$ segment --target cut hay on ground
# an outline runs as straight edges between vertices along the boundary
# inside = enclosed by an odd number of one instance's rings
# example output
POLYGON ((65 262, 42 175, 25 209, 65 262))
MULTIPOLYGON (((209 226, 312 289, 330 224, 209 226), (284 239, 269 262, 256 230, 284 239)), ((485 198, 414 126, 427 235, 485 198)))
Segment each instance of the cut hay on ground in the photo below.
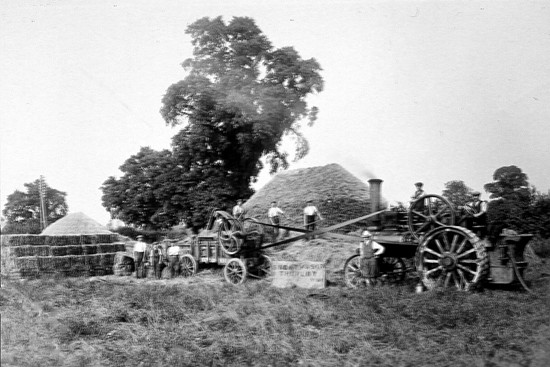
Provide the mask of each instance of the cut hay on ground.
MULTIPOLYGON (((244 204, 247 216, 256 218, 262 221, 267 221, 267 214, 271 201, 277 201, 279 207, 292 219, 288 220, 283 219, 282 225, 303 227, 303 211, 307 200, 312 200, 314 205, 318 208, 325 220, 321 222, 321 226, 327 226, 362 216, 370 212, 369 203, 369 186, 354 176, 338 164, 330 164, 325 166, 300 169, 281 172, 255 194, 244 204)), ((354 230, 356 226, 351 226, 348 231, 354 230)))
POLYGON ((71 213, 48 226, 41 234, 44 235, 62 235, 91 234, 95 235, 102 234, 110 234, 112 233, 105 227, 83 213, 78 212, 76 213, 71 213))

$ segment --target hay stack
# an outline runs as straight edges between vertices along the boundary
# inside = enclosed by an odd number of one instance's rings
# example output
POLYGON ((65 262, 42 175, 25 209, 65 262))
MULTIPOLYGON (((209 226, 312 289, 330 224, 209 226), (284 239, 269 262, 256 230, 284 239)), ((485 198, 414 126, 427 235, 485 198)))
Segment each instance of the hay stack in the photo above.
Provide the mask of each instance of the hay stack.
MULTIPOLYGON (((247 201, 244 206, 247 211, 247 216, 254 217, 262 221, 267 220, 267 212, 270 206, 270 202, 274 200, 278 202, 279 207, 294 220, 290 221, 283 220, 282 224, 301 227, 303 223, 303 209, 306 205, 306 200, 312 200, 325 219, 321 224, 324 227, 362 216, 370 212, 369 203, 369 186, 354 176, 337 163, 324 166, 292 170, 279 173, 247 201)), ((351 231, 357 228, 352 226, 345 228, 344 232, 351 231)))
POLYGON ((48 226, 41 234, 44 235, 59 235, 92 234, 96 235, 101 234, 113 234, 107 228, 81 212, 71 213, 48 226))

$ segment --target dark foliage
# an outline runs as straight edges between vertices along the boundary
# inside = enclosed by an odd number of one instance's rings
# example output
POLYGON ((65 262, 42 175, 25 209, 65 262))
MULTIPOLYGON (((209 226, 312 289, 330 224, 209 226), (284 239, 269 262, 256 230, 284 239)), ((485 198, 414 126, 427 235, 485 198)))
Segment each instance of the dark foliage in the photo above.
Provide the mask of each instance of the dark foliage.
POLYGON ((488 212, 488 218, 494 228, 511 228, 521 233, 530 233, 538 235, 544 238, 550 238, 550 195, 538 193, 535 188, 529 186, 527 175, 519 168, 515 166, 508 166, 497 169, 493 176, 494 182, 489 183, 484 186, 487 191, 491 193, 491 198, 496 199, 489 203, 488 212))
MULTIPOLYGON (((40 219, 40 194, 39 190, 40 184, 40 180, 38 179, 33 182, 23 184, 26 188, 26 193, 18 190, 8 196, 6 204, 2 212, 8 222, 2 231, 3 234, 15 234, 26 233, 35 234, 41 232, 40 219)), ((48 225, 65 216, 68 211, 68 206, 66 202, 66 193, 52 188, 45 184, 45 202, 48 225)))

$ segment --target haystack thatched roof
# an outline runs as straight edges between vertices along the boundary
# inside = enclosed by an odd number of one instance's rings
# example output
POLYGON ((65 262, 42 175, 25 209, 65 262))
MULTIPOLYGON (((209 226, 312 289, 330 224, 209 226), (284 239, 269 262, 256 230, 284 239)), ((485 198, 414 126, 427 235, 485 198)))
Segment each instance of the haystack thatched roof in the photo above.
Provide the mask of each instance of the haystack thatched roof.
POLYGON ((302 221, 302 214, 307 200, 312 200, 314 204, 328 220, 332 217, 336 221, 341 220, 345 215, 352 219, 356 213, 364 214, 368 211, 369 195, 369 186, 338 164, 329 164, 329 165, 284 171, 278 174, 250 198, 244 205, 248 215, 259 219, 265 217, 272 200, 277 201, 280 208, 289 216, 295 219, 299 225, 302 221))
POLYGON ((108 234, 113 233, 107 229, 107 228, 81 212, 71 213, 48 226, 41 234, 44 235, 64 235, 87 234, 108 234))

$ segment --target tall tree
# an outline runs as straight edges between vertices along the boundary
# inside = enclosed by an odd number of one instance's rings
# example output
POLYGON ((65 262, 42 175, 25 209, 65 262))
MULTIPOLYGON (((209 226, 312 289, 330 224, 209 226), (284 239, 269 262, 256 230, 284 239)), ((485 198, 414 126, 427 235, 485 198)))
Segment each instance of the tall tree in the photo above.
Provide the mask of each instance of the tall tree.
POLYGON ((294 136, 296 144, 295 158, 300 159, 308 153, 309 146, 300 129, 304 122, 311 126, 316 119, 317 107, 308 107, 307 96, 321 91, 323 87, 319 64, 313 59, 304 60, 292 47, 275 49, 250 17, 236 17, 226 24, 221 17, 199 19, 185 30, 191 37, 194 48, 193 56, 181 64, 188 73, 187 78, 170 86, 162 100, 161 114, 169 126, 181 125, 182 129, 173 138, 171 152, 142 151, 128 160, 121 168, 125 175, 118 180, 111 176, 103 185, 103 205, 127 222, 153 228, 172 223, 179 217, 196 230, 205 224, 210 210, 228 208, 236 199, 249 197, 253 192, 250 187, 263 167, 262 158, 266 159, 272 172, 288 167, 289 154, 281 149, 281 141, 284 135, 294 136), (156 159, 164 165, 157 166, 156 159), (145 172, 156 172, 152 176, 145 172))
POLYGON ((103 206, 107 208, 113 216, 126 222, 149 229, 156 229, 169 226, 178 223, 180 214, 174 207, 171 200, 177 193, 172 185, 173 181, 170 176, 178 169, 169 150, 156 151, 148 147, 142 147, 140 151, 126 160, 120 169, 124 174, 119 180, 112 176, 103 183, 102 189, 103 193, 102 200, 103 206))
MULTIPOLYGON (((6 204, 2 212, 6 218, 7 224, 2 233, 40 233, 40 180, 38 179, 33 182, 23 184, 26 188, 26 192, 17 190, 8 196, 6 204)), ((68 206, 66 202, 66 193, 52 188, 45 184, 45 203, 48 223, 50 224, 65 216, 68 210, 68 206)))
POLYGON ((296 137, 296 155, 299 159, 308 153, 308 143, 300 131, 301 123, 306 117, 310 125, 316 120, 316 107, 308 108, 306 98, 309 94, 322 91, 323 84, 319 64, 313 59, 303 60, 291 46, 276 50, 251 18, 235 17, 227 24, 219 17, 213 19, 203 18, 190 25, 186 32, 191 35, 194 48, 194 57, 185 60, 182 65, 190 73, 185 79, 169 87, 163 99, 161 113, 167 123, 173 125, 186 124, 181 132, 174 139, 175 150, 179 153, 181 162, 190 167, 205 165, 211 166, 224 173, 241 189, 247 190, 251 178, 256 177, 262 166, 260 158, 266 155, 272 171, 288 165, 288 154, 281 151, 280 142, 285 133, 296 137))
POLYGON ((489 221, 498 226, 503 226, 523 231, 525 223, 525 216, 530 210, 532 195, 532 190, 530 190, 527 175, 518 167, 513 165, 498 168, 493 175, 494 182, 484 185, 485 190, 491 193, 490 198, 495 199, 489 203, 488 212, 488 217, 489 221))
POLYGON ((463 181, 459 180, 455 180, 444 183, 445 188, 441 194, 457 207, 465 205, 471 198, 472 189, 466 185, 463 181))

